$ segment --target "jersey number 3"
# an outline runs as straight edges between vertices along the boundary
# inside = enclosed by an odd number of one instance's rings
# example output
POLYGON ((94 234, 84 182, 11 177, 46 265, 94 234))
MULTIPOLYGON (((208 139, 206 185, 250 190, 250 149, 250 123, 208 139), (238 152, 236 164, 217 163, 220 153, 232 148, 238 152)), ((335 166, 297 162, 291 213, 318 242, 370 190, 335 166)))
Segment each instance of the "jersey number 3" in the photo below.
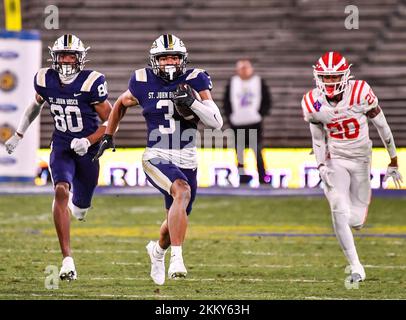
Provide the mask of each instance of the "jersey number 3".
POLYGON ((66 132, 68 130, 71 132, 79 132, 83 130, 83 123, 81 114, 80 109, 76 106, 67 106, 64 108, 60 105, 52 104, 50 107, 52 113, 54 117, 55 125, 56 129, 62 132, 66 132), (74 124, 73 118, 77 118, 74 124))
POLYGON ((336 122, 327 124, 327 127, 329 130, 330 137, 337 139, 355 139, 359 136, 359 132, 360 126, 357 120, 353 118, 350 118, 345 120, 341 122, 336 122))
POLYGON ((167 127, 163 125, 159 125, 159 129, 160 133, 165 134, 171 134, 175 132, 176 126, 175 121, 173 117, 174 111, 174 105, 172 101, 170 100, 159 100, 156 106, 157 109, 161 109, 166 106, 167 108, 168 106, 168 112, 164 114, 164 119, 168 121, 169 121, 169 127, 167 127))

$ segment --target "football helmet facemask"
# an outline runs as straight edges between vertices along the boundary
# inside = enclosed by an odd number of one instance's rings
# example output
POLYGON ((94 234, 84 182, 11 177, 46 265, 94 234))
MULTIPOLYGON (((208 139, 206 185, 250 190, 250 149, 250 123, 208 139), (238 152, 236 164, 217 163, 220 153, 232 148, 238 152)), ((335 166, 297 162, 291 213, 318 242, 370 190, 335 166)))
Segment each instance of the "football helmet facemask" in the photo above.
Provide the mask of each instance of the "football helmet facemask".
POLYGON ((188 63, 187 59, 188 55, 187 50, 183 42, 179 38, 174 35, 169 34, 162 35, 154 41, 151 47, 149 55, 150 66, 152 67, 154 74, 158 76, 167 81, 170 81, 174 80, 186 72, 186 64, 188 63), (159 58, 166 55, 175 56, 179 56, 180 63, 175 65, 171 65, 159 66, 159 58))
POLYGON ((52 60, 52 68, 56 71, 63 76, 68 77, 74 75, 79 72, 83 70, 85 63, 89 60, 85 60, 87 52, 90 48, 90 47, 85 48, 82 42, 79 38, 74 35, 70 34, 65 34, 56 40, 52 47, 48 47, 52 60), (60 62, 60 54, 74 54, 76 57, 76 61, 72 63, 60 62))
POLYGON ((313 72, 317 87, 324 94, 328 97, 331 98, 339 94, 345 90, 348 84, 349 79, 353 77, 350 74, 350 66, 347 61, 340 53, 336 52, 328 52, 318 59, 317 63, 313 67, 313 72), (323 76, 328 76, 342 76, 338 82, 324 82, 323 76))

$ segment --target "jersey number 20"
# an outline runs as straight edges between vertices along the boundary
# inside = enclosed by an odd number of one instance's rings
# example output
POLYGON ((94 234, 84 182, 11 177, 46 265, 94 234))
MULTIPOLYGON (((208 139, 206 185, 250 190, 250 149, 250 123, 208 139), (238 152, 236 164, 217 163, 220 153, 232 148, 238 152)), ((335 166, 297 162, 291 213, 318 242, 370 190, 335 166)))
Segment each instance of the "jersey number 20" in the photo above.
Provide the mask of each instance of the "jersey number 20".
POLYGON ((80 109, 76 106, 66 106, 64 109, 61 105, 51 104, 50 108, 52 113, 54 116, 55 125, 56 129, 62 132, 66 132, 68 130, 71 132, 79 132, 83 130, 83 123, 81 114, 80 109), (75 116, 76 120, 74 124, 73 118, 75 116))
POLYGON ((358 137, 359 136, 359 132, 360 126, 357 120, 353 118, 350 118, 345 120, 341 122, 336 122, 327 124, 327 128, 329 129, 330 137, 337 139, 354 139, 358 137))

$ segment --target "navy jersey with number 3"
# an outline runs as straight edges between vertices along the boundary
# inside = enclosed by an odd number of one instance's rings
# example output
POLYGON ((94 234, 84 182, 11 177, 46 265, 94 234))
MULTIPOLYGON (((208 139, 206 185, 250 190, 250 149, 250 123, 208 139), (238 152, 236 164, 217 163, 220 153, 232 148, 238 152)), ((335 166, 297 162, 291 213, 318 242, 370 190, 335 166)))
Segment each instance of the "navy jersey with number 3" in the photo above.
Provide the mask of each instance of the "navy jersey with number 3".
MULTIPOLYGON (((49 105, 54 121, 55 128, 52 139, 52 143, 53 147, 64 148, 70 148, 70 143, 73 138, 81 138, 86 137, 95 132, 99 126, 99 118, 94 105, 102 102, 106 100, 108 96, 107 87, 104 75, 98 72, 90 70, 82 70, 71 84, 61 84, 58 72, 50 68, 44 68, 39 70, 34 79, 34 86, 36 91, 49 105)), ((98 148, 94 144, 91 149, 98 148)))
POLYGON ((181 83, 187 83, 198 92, 212 89, 212 84, 209 76, 206 71, 199 69, 189 69, 183 75, 172 81, 168 82, 159 77, 154 74, 152 69, 146 68, 134 71, 129 82, 129 90, 135 98, 136 97, 143 109, 143 115, 146 121, 148 130, 148 138, 147 147, 151 148, 172 149, 179 149, 195 147, 196 124, 185 120, 177 113, 171 100, 172 94, 176 89, 177 85, 181 83))

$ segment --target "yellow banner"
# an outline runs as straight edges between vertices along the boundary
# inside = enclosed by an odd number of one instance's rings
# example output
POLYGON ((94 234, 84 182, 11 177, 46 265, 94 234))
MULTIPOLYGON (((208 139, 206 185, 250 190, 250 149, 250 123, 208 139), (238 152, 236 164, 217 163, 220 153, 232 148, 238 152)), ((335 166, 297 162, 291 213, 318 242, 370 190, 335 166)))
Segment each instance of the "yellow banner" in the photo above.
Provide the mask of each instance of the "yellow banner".
POLYGON ((20 0, 4 0, 5 14, 5 27, 7 31, 21 31, 22 27, 21 8, 20 0))
MULTIPOLYGON (((310 155, 310 148, 267 148, 262 150, 267 174, 271 176, 271 184, 273 188, 297 188, 316 187, 320 180, 314 155, 310 155)), ((100 160, 100 166, 99 185, 124 186, 144 186, 148 184, 141 161, 144 148, 128 148, 126 149, 117 149, 117 152, 106 151, 100 160)), ((239 187, 239 179, 236 155, 234 149, 198 149, 198 173, 197 178, 199 187, 222 186, 239 187)), ((375 189, 379 188, 391 189, 395 186, 390 178, 386 183, 382 181, 389 162, 389 157, 385 148, 373 148, 371 175, 371 187, 375 189)), ((50 149, 42 149, 38 152, 40 172, 36 182, 40 185, 50 181, 48 167, 50 149)), ((251 149, 245 149, 245 173, 255 177, 249 185, 254 188, 259 186, 258 176, 254 154, 251 149)), ((406 178, 406 148, 398 148, 399 168, 402 175, 406 178)), ((405 183, 401 188, 406 188, 405 183)))

